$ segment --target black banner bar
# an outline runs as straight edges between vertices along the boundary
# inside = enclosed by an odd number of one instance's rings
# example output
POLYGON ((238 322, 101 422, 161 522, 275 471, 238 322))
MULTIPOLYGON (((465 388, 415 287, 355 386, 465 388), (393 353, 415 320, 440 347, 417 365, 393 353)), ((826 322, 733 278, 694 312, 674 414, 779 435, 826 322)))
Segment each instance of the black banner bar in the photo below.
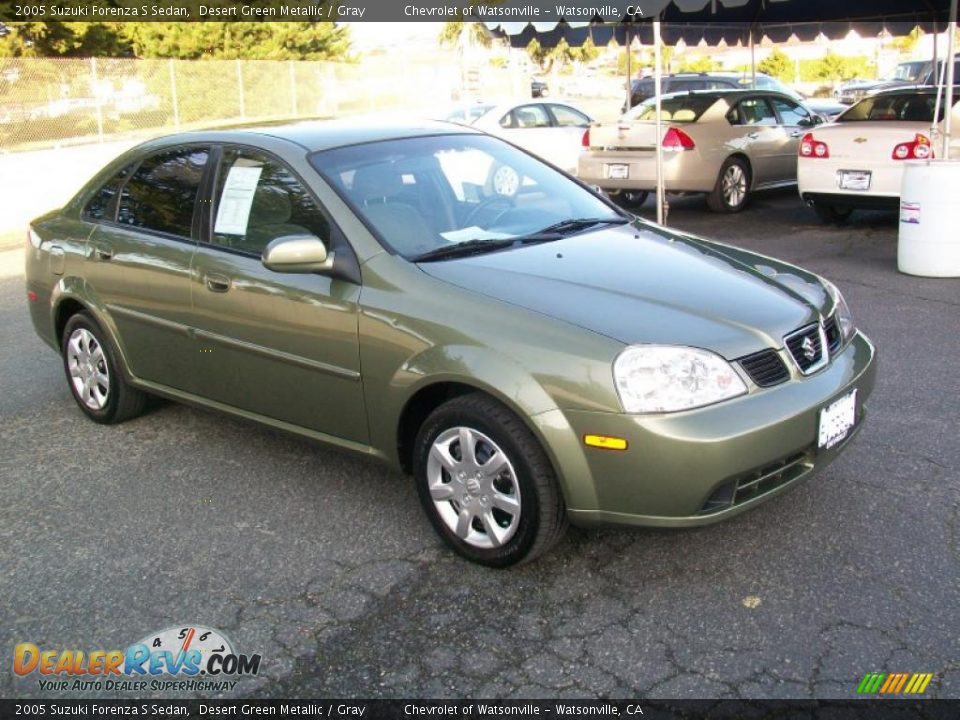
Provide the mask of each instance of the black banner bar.
POLYGON ((358 700, 354 699, 242 700, 93 700, 0 700, 0 718, 112 718, 116 717, 181 718, 275 717, 344 720, 486 720, 508 718, 623 718, 664 720, 766 718, 829 718, 833 720, 875 720, 921 718, 925 720, 954 720, 960 716, 960 700, 876 699, 860 700, 567 700, 563 701, 523 700, 358 700))
MULTIPOLYGON (((829 17, 811 17, 810 0, 793 0, 768 5, 765 0, 717 1, 691 13, 688 2, 677 5, 657 0, 277 0, 0 0, 0 23, 23 21, 85 21, 89 22, 120 21, 271 21, 292 22, 313 21, 336 22, 441 22, 465 20, 497 23, 625 21, 642 22, 652 20, 661 10, 672 23, 689 19, 700 23, 753 22, 761 18, 783 23, 850 19, 833 9, 829 17)), ((887 0, 877 9, 878 19, 889 21, 944 21, 946 17, 945 3, 927 7, 915 0, 887 0)))

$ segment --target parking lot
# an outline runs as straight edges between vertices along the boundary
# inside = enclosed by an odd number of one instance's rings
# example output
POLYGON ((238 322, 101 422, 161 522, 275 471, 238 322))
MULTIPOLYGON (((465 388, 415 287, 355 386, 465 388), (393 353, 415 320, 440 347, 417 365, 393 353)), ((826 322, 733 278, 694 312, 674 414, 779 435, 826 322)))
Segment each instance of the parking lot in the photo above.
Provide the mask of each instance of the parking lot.
MULTIPOLYGON (((419 506, 412 482, 370 461, 205 411, 158 401, 145 416, 120 426, 103 427, 84 419, 68 392, 59 359, 33 333, 25 307, 19 252, 7 253, 0 264, 0 416, 2 504, 0 519, 3 648, 26 642, 53 649, 115 649, 167 627, 192 624, 221 629, 241 652, 262 654, 261 674, 240 679, 226 697, 852 697, 867 672, 933 672, 927 697, 960 697, 960 461, 957 360, 960 355, 960 282, 907 277, 896 272, 897 216, 858 212, 846 227, 821 226, 792 189, 760 194, 745 212, 730 217, 709 213, 700 198, 671 198, 671 226, 802 264, 839 284, 860 326, 878 346, 880 369, 865 428, 844 455, 810 482, 726 523, 695 530, 572 530, 553 551, 536 563, 503 572, 462 562, 442 546, 419 506)), ((53 697, 28 679, 0 672, 0 693, 5 697, 53 697)), ((127 696, 67 691, 66 696, 127 696)))

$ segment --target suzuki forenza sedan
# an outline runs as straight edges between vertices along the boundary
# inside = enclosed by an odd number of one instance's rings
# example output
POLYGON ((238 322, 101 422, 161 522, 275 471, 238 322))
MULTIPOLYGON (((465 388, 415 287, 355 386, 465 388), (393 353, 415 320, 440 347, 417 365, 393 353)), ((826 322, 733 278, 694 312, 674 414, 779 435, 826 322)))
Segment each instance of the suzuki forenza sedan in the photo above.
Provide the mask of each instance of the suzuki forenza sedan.
POLYGON ((861 427, 874 378, 874 348, 856 328, 838 288, 812 273, 759 255, 664 229, 627 214, 574 179, 497 138, 449 124, 397 127, 334 123, 177 135, 145 143, 112 162, 64 207, 32 222, 26 256, 28 305, 37 333, 61 354, 68 386, 81 410, 94 421, 113 424, 138 414, 148 393, 205 406, 375 457, 412 475, 423 506, 442 538, 464 557, 502 567, 538 556, 560 536, 566 525, 696 526, 731 517, 795 485, 832 461, 861 427))

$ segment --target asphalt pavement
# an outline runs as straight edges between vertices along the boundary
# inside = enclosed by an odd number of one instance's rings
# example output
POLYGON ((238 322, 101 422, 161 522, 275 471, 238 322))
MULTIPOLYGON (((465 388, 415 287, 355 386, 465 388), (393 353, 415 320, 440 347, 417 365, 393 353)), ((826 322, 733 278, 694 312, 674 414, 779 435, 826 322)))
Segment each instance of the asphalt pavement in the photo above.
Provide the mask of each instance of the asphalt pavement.
MULTIPOLYGON (((879 346, 879 375, 865 427, 846 453, 812 481, 731 521, 697 530, 572 530, 552 552, 533 564, 502 572, 460 561, 442 546, 419 507, 412 482, 374 462, 206 411, 158 401, 145 416, 118 426, 102 427, 83 418, 69 394, 58 357, 35 336, 27 316, 22 276, 0 277, 0 549, 0 650, 6 657, 0 679, 1 697, 141 697, 143 693, 39 689, 36 674, 20 679, 10 669, 15 644, 30 642, 44 649, 117 650, 167 627, 195 625, 220 629, 242 653, 262 655, 261 672, 218 694, 228 697, 394 697, 469 698, 852 697, 866 672, 934 672, 927 697, 960 697, 960 461, 957 360, 960 356, 960 280, 915 279, 896 272, 897 219, 893 214, 859 213, 845 227, 824 227, 790 190, 764 194, 739 216, 719 216, 706 211, 702 198, 673 199, 669 222, 682 229, 800 263, 840 285, 860 326, 879 346)), ((169 697, 212 697, 218 692, 150 692, 169 697)))

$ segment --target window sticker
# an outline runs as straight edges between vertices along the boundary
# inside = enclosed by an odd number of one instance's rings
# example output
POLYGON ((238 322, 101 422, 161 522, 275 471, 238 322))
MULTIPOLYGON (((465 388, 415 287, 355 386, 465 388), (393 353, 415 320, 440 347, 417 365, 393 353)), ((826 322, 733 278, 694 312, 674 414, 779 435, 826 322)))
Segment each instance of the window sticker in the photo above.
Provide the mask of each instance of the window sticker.
POLYGON ((234 164, 231 168, 226 179, 218 207, 214 233, 246 236, 249 218, 254 196, 262 170, 262 166, 253 167, 234 164))

